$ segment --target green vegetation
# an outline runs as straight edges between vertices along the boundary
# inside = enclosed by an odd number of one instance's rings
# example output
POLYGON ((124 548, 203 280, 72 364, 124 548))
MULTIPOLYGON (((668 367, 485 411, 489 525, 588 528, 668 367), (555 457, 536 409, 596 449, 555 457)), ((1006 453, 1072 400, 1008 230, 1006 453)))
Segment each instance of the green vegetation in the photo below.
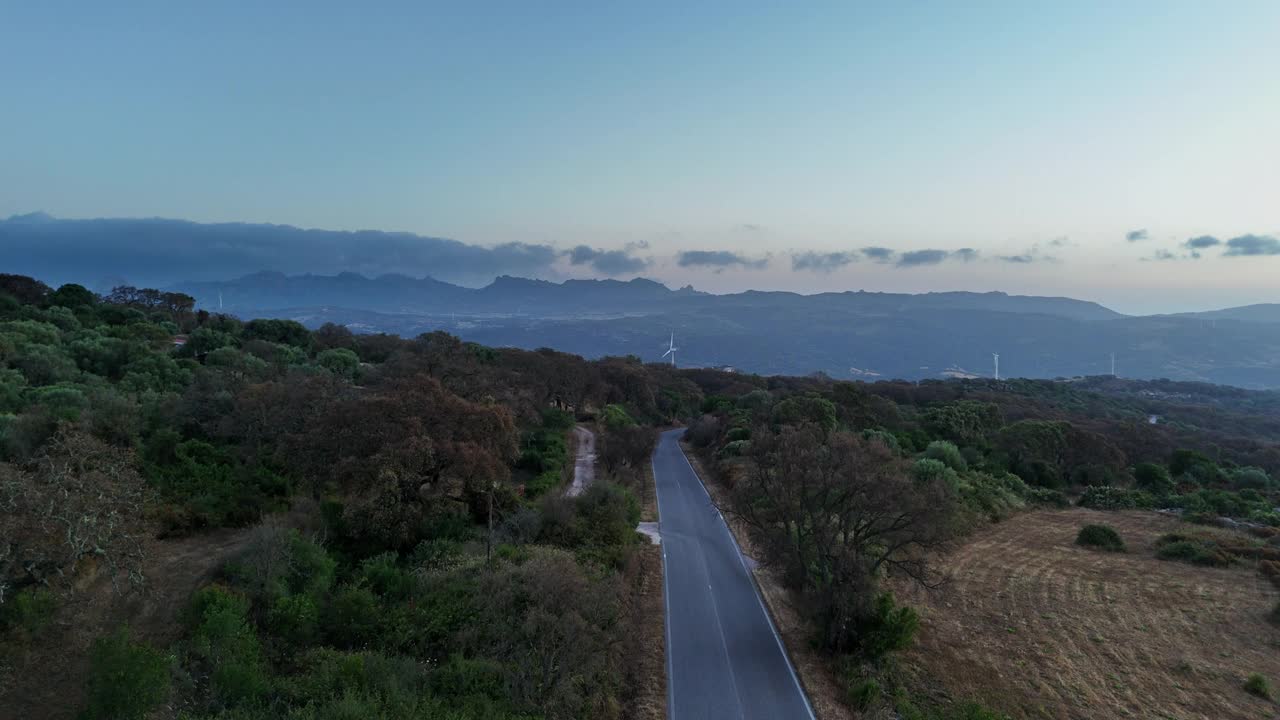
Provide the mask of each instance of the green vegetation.
POLYGON ((1272 692, 1269 681, 1259 673, 1254 673, 1249 676, 1244 684, 1245 691, 1255 696, 1268 700, 1272 699, 1272 692))
POLYGON ((145 717, 169 696, 170 688, 170 660, 150 646, 132 641, 127 628, 122 628, 113 634, 94 641, 91 651, 91 667, 88 679, 88 702, 84 716, 92 720, 135 720, 145 717))
MULTIPOLYGON (((957 536, 1032 506, 1078 504, 1099 509, 1178 508, 1190 519, 1280 527, 1280 451, 1245 419, 1280 408, 1268 397, 1193 387, 1215 410, 1175 407, 1141 393, 1182 386, 1004 381, 843 383, 821 378, 772 378, 643 364, 633 357, 587 361, 564 353, 482 347, 439 332, 406 339, 279 320, 243 320, 196 310, 187 296, 122 286, 102 298, 77 285, 53 289, 29 278, 0 275, 0 635, 0 650, 39 637, 79 580, 102 572, 123 590, 146 579, 148 540, 235 529, 249 538, 248 550, 190 598, 177 643, 161 652, 118 633, 95 643, 88 717, 140 717, 167 699, 191 720, 219 717, 613 718, 621 715, 631 688, 621 641, 629 635, 627 589, 641 507, 651 503, 646 477, 657 427, 689 420, 688 438, 729 489, 728 501, 801 602, 822 652, 857 669, 845 685, 851 705, 893 707, 904 718, 996 718, 981 706, 914 703, 892 671, 897 653, 912 642, 920 617, 886 590, 888 573, 932 585, 940 578, 929 558, 957 536), (567 437, 575 422, 595 420, 600 477, 585 494, 570 500, 559 492, 572 467, 567 437), (1157 427, 1144 423, 1152 410, 1170 419, 1157 427)), ((1218 566, 1262 551, 1191 533, 1161 539, 1160 557, 1218 566)), ((1117 536, 1084 528, 1079 542, 1109 549, 1124 547, 1117 536)))
POLYGON ((1157 541, 1157 555, 1160 559, 1180 561, 1191 564, 1215 567, 1228 567, 1235 562, 1234 556, 1222 548, 1214 540, 1203 537, 1186 535, 1179 533, 1170 533, 1160 537, 1157 541))
POLYGON ((1117 531, 1109 525, 1090 524, 1082 527, 1077 535, 1076 544, 1087 547, 1091 547, 1111 552, 1125 552, 1125 544, 1117 531))
POLYGON ((54 593, 46 587, 33 586, 25 588, 17 593, 0 607, 0 632, 13 633, 29 639, 39 635, 49 624, 57 607, 57 599, 54 593))
POLYGON ((195 594, 183 615, 181 637, 169 656, 118 633, 96 641, 86 717, 142 717, 167 698, 189 718, 346 717, 486 718, 617 717, 631 687, 622 640, 631 632, 623 590, 637 545, 638 492, 657 424, 670 422, 702 404, 701 390, 668 366, 647 366, 626 357, 590 362, 562 353, 482 348, 439 332, 407 340, 280 320, 248 321, 195 310, 187 296, 123 287, 101 298, 75 285, 53 290, 29 278, 0 275, 0 508, 0 651, 35 637, 89 572, 105 572, 122 592, 139 583, 167 581, 147 574, 146 538, 196 535, 218 528, 246 528, 250 549, 195 594), (582 496, 568 500, 555 491, 572 469, 566 438, 576 419, 569 408, 603 408, 600 457, 606 472, 582 496))

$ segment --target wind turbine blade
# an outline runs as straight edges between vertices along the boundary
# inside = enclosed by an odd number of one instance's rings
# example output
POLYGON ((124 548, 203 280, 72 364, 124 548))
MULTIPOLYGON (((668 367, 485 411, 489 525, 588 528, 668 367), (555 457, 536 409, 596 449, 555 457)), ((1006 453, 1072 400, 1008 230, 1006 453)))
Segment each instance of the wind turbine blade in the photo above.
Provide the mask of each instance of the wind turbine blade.
POLYGON ((675 350, 675 348, 669 348, 662 356, 664 358, 675 350))

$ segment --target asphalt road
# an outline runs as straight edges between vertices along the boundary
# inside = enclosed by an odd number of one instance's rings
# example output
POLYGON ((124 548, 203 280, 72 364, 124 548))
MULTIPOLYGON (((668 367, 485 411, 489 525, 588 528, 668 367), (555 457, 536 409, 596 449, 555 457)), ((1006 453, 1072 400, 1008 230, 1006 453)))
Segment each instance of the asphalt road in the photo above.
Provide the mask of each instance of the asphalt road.
POLYGON ((668 710, 671 720, 717 720, 724 719, 811 720, 814 716, 753 583, 734 539, 681 449, 678 441, 683 429, 664 432, 653 456, 663 550, 666 603, 668 710))

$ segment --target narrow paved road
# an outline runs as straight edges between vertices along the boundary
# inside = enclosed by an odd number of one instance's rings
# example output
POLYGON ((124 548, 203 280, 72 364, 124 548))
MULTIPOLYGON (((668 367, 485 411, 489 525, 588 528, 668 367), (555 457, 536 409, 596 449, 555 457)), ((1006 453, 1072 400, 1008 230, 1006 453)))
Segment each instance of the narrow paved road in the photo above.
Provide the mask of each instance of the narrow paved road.
POLYGON ((653 457, 663 547, 666 599, 669 711, 670 720, 807 720, 814 716, 749 575, 743 559, 725 523, 683 453, 678 441, 684 429, 663 432, 653 457))

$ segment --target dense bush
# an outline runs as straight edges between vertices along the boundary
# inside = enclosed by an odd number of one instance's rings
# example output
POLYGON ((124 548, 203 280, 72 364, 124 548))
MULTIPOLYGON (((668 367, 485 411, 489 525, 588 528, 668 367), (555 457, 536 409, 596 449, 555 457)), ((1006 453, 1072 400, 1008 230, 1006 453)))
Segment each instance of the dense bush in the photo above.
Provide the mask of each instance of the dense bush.
POLYGON ((910 646, 919 627, 919 615, 914 609, 908 606, 896 604, 891 593, 883 592, 877 596, 870 614, 861 620, 858 627, 859 649, 862 655, 870 660, 877 660, 892 652, 904 649, 910 646))
POLYGON ((1075 541, 1078 545, 1097 548, 1105 551, 1116 552, 1125 552, 1125 544, 1117 531, 1109 525, 1090 524, 1082 527, 1079 532, 1075 541))
POLYGON ((87 706, 83 716, 92 720, 137 720, 146 716, 168 696, 170 689, 169 659, 149 646, 131 640, 127 628, 122 628, 111 635, 95 640, 90 651, 90 668, 87 683, 87 706))
POLYGON ((1181 561, 1193 564, 1214 567, 1226 567, 1232 565, 1235 561, 1232 555, 1218 546, 1214 541, 1202 538, 1191 537, 1176 533, 1171 533, 1163 536, 1157 540, 1157 555, 1160 559, 1181 561))
POLYGON ((1270 684, 1265 677, 1257 673, 1252 673, 1246 680, 1244 687, 1245 691, 1258 697, 1269 700, 1273 698, 1270 684))
POLYGON ((929 443, 924 452, 924 457, 940 461, 950 468, 958 472, 965 472, 968 468, 968 464, 958 448, 951 442, 944 440, 937 440, 929 443))
POLYGON ((1078 504, 1083 507, 1087 507, 1102 510, 1116 510, 1142 508, 1149 508, 1154 506, 1154 500, 1147 492, 1109 486, 1089 486, 1082 494, 1078 504))

